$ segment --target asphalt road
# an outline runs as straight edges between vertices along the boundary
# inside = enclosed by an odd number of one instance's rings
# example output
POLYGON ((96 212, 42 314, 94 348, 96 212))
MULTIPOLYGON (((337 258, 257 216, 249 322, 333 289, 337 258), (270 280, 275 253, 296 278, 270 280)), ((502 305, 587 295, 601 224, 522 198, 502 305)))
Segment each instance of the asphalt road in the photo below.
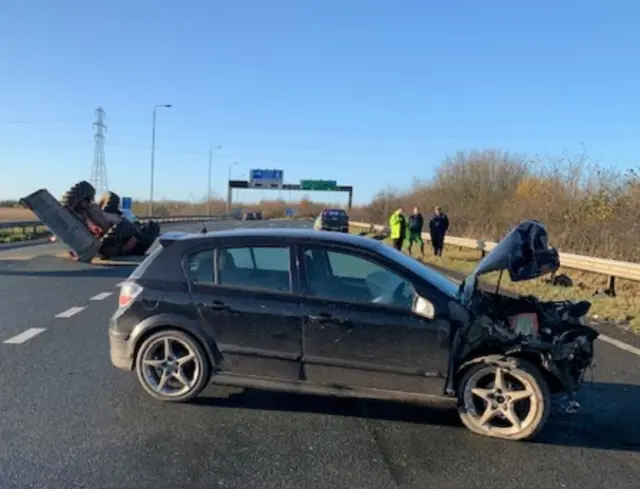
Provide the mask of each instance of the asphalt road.
MULTIPOLYGON (((69 489, 220 488, 346 488, 389 489, 395 487, 453 489, 488 487, 528 488, 635 488, 640 478, 640 357, 598 341, 594 383, 581 392, 582 411, 574 416, 555 413, 543 438, 534 443, 508 443, 475 436, 461 426, 454 412, 441 408, 403 407, 391 404, 211 388, 193 405, 167 405, 154 402, 142 393, 133 375, 113 369, 108 358, 107 321, 115 308, 117 284, 129 274, 132 268, 84 265, 52 256, 54 248, 41 247, 36 258, 13 260, 0 250, 0 478, 0 489, 35 488, 69 489), (26 332, 16 343, 1 343, 26 332)), ((207 226, 290 226, 311 225, 296 221, 214 223, 207 226)), ((182 229, 199 230, 199 225, 183 225, 182 229)))

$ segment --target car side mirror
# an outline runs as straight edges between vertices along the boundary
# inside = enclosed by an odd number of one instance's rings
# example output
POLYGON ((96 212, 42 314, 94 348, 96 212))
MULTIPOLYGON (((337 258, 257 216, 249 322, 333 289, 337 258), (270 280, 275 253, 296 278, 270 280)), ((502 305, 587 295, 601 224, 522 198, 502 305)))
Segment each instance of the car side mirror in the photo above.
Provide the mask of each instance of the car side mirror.
POLYGON ((414 304, 413 311, 417 314, 423 317, 430 319, 434 319, 435 315, 435 310, 433 304, 426 299, 418 295, 414 304))

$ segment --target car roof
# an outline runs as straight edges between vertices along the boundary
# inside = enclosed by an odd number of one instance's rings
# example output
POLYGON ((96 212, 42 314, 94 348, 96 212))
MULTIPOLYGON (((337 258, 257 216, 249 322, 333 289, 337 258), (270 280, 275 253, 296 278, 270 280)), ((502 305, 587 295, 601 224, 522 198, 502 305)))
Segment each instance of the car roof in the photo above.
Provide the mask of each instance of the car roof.
POLYGON ((241 240, 244 238, 277 238, 284 241, 291 240, 296 240, 313 241, 318 243, 341 244, 360 247, 375 251, 379 246, 383 246, 380 242, 369 237, 364 237, 352 234, 344 233, 322 232, 307 228, 236 228, 232 229, 220 230, 201 234, 184 234, 177 239, 186 241, 199 240, 203 241, 212 239, 217 240, 224 240, 228 238, 241 240))

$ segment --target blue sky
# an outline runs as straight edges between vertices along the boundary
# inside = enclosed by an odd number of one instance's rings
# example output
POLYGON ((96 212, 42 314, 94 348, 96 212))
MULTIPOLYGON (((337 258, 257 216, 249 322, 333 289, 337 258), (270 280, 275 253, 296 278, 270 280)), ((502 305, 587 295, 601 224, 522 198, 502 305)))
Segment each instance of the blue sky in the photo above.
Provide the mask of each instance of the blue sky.
MULTIPOLYGON (((58 195, 77 180, 89 177, 93 155, 92 126, 95 107, 103 106, 107 115, 106 155, 109 186, 121 195, 148 197, 152 105, 173 104, 158 112, 155 197, 197 200, 206 194, 208 147, 223 146, 214 155, 214 192, 223 194, 229 162, 237 161, 232 176, 240 179, 251 168, 281 168, 288 183, 305 178, 332 179, 355 186, 355 202, 365 202, 380 187, 409 185, 413 177, 429 178, 445 154, 473 148, 495 147, 526 153, 578 152, 583 142, 589 155, 604 164, 622 167, 636 166, 640 148, 640 31, 637 27, 640 5, 630 1, 557 2, 386 0, 126 0, 3 0, 0 13, 0 198, 17 198, 43 186, 58 195)), ((316 199, 345 200, 318 192, 316 199)))

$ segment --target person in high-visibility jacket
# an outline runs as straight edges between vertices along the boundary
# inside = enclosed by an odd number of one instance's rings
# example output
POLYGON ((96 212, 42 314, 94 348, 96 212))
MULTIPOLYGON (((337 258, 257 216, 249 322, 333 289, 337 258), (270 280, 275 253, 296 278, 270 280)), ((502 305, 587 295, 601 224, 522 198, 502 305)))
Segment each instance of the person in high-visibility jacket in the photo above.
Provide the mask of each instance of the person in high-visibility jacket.
POLYGON ((402 250, 402 245, 406 237, 407 220, 403 213, 402 206, 392 213, 389 219, 389 223, 391 234, 390 236, 392 240, 394 248, 400 251, 402 250))

